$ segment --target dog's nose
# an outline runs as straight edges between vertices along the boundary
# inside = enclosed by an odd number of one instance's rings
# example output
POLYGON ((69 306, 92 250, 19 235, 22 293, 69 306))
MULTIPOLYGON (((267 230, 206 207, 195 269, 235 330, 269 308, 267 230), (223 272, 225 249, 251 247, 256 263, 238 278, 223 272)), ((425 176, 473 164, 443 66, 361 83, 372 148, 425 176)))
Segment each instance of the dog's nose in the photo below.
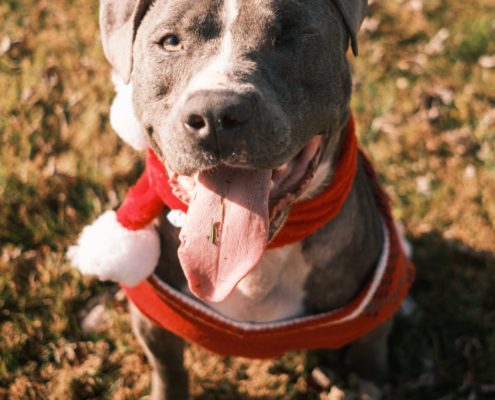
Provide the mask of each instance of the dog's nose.
POLYGON ((230 148, 229 143, 234 140, 241 140, 244 134, 245 126, 248 125, 253 115, 254 102, 249 96, 240 94, 230 91, 203 91, 194 92, 188 99, 183 107, 181 120, 185 131, 190 135, 195 135, 197 139, 216 147, 218 152, 223 148, 230 148))

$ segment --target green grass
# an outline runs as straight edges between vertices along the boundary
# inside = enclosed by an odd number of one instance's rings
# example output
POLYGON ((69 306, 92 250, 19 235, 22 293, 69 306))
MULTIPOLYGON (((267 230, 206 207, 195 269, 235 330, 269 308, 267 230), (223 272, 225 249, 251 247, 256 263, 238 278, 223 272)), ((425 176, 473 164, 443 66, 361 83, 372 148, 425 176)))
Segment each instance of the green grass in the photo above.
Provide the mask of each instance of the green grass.
MULTIPOLYGON (((108 208, 115 207, 142 167, 141 157, 119 141, 108 125, 108 111, 112 96, 108 65, 102 54, 97 28, 97 1, 46 1, 8 0, 0 3, 0 268, 0 398, 19 399, 138 399, 149 394, 149 370, 141 351, 130 331, 126 304, 115 285, 83 278, 68 265, 63 255, 82 227, 108 208), (84 334, 78 320, 95 296, 105 305, 107 318, 101 330, 84 334)), ((392 336, 393 383, 384 396, 391 399, 495 399, 495 87, 495 68, 482 67, 479 57, 495 55, 495 5, 492 0, 465 2, 438 0, 424 1, 422 11, 410 7, 421 2, 383 0, 372 4, 369 23, 361 35, 360 57, 352 61, 355 80, 354 108, 362 142, 373 160, 393 202, 395 216, 402 220, 414 243, 417 278, 412 294, 419 306, 409 318, 399 318, 392 336)), ((260 361, 216 357, 190 346, 185 357, 192 372, 192 391, 196 399, 326 399, 326 393, 308 379, 315 360, 304 353, 293 353, 276 360, 260 361)), ((355 385, 352 378, 336 377, 333 383, 352 392, 355 385)))

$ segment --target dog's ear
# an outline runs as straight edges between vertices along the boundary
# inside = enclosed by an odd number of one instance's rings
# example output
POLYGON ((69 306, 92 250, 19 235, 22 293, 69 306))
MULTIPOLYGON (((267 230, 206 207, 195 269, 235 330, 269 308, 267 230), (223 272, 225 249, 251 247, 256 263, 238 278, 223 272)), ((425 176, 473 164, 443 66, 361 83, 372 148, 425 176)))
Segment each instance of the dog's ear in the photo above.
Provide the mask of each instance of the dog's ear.
POLYGON ((100 29, 104 53, 107 58, 126 84, 129 82, 132 68, 132 52, 135 35, 138 27, 153 0, 100 0, 100 29))
POLYGON ((333 1, 341 13, 345 22, 347 28, 350 36, 352 49, 355 56, 357 56, 358 52, 357 35, 361 25, 366 15, 368 0, 333 0, 333 1))

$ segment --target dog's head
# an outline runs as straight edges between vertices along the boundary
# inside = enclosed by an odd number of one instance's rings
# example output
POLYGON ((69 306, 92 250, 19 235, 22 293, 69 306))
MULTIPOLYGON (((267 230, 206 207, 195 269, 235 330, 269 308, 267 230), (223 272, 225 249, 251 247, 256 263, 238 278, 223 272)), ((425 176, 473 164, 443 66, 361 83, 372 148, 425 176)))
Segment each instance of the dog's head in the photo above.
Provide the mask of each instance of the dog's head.
POLYGON ((101 29, 105 54, 124 81, 132 83, 134 109, 151 146, 165 164, 177 195, 190 204, 187 221, 181 233, 182 243, 179 254, 192 291, 205 299, 218 301, 228 295, 237 282, 256 265, 270 236, 279 228, 290 205, 308 185, 321 158, 332 158, 338 147, 343 126, 347 120, 351 83, 346 54, 349 43, 357 54, 356 36, 367 7, 366 0, 101 0, 101 29))

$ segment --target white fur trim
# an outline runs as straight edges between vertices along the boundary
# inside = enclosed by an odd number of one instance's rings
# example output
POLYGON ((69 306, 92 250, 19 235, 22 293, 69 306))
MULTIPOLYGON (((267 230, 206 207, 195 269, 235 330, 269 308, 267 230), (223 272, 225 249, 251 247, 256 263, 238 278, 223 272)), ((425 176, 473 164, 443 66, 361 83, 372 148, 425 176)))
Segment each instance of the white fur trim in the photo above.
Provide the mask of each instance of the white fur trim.
POLYGON ((413 254, 413 250, 412 245, 406 236, 406 232, 404 226, 400 221, 394 220, 396 230, 400 244, 404 252, 408 258, 411 258, 413 254))
POLYGON ((140 123, 135 115, 132 100, 132 84, 127 85, 114 73, 112 77, 116 92, 116 96, 113 101, 110 112, 110 121, 111 125, 121 139, 138 151, 141 151, 146 149, 148 145, 140 123))
POLYGON ((112 280, 130 286, 134 286, 152 274, 158 262, 160 251, 160 240, 155 228, 150 225, 143 229, 135 231, 129 230, 122 226, 118 221, 115 211, 107 211, 90 225, 84 228, 79 238, 77 245, 70 247, 67 253, 69 260, 84 274, 94 275, 103 280, 112 280))
POLYGON ((371 280, 370 287, 365 296, 358 307, 350 315, 339 320, 339 322, 343 322, 354 319, 363 313, 375 294, 383 279, 386 270, 389 263, 390 251, 390 233, 385 222, 382 217, 382 228, 384 241, 380 258, 373 277, 371 280))

